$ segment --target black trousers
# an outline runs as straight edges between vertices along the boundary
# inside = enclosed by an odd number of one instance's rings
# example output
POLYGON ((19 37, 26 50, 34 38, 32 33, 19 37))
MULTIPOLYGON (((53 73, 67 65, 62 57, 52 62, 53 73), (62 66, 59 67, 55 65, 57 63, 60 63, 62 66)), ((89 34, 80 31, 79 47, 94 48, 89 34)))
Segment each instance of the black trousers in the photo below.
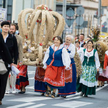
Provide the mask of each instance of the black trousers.
POLYGON ((9 73, 9 71, 7 72, 3 75, 0 75, 0 100, 1 102, 4 97, 5 92, 6 88, 7 80, 9 73))

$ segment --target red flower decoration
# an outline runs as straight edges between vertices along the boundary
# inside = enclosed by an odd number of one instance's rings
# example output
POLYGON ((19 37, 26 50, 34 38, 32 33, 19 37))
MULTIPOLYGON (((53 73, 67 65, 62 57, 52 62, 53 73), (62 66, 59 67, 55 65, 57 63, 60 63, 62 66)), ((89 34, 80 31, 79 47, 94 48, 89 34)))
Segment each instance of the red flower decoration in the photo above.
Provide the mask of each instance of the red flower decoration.
POLYGON ((38 45, 43 46, 43 44, 41 43, 38 45))
POLYGON ((53 42, 55 38, 56 37, 53 37, 53 42))
POLYGON ((36 21, 39 22, 39 20, 36 21))
POLYGON ((28 38, 27 33, 25 36, 27 40, 28 38))
POLYGON ((26 39, 28 39, 28 36, 26 36, 26 39))
POLYGON ((46 7, 46 10, 48 10, 48 7, 46 7))
POLYGON ((49 9, 49 11, 52 11, 52 9, 49 9))
POLYGON ((41 23, 41 19, 40 21, 38 20, 37 20, 38 23, 41 23))

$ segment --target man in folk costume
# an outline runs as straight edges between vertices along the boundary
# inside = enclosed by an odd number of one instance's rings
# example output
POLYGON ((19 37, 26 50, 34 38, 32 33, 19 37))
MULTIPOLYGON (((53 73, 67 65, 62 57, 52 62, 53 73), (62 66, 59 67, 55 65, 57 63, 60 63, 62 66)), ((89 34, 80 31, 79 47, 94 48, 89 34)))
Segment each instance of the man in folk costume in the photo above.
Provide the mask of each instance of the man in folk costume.
POLYGON ((17 75, 17 79, 16 80, 16 75, 14 78, 14 80, 13 78, 11 85, 12 83, 12 88, 16 86, 16 90, 17 89, 22 91, 18 93, 22 93, 20 94, 25 93, 25 86, 29 85, 28 77, 27 72, 27 66, 26 65, 22 65, 23 55, 23 41, 21 40, 23 40, 21 36, 17 34, 16 33, 16 28, 17 30, 16 24, 11 24, 10 29, 10 34, 11 34, 16 37, 18 46, 18 55, 19 53, 18 59, 18 63, 17 61, 18 65, 19 66, 17 66, 20 71, 21 72, 17 75))
POLYGON ((71 35, 67 35, 65 39, 65 43, 63 43, 63 47, 68 51, 71 61, 71 69, 67 70, 65 70, 65 86, 61 89, 59 89, 59 93, 58 94, 65 98, 67 95, 75 94, 76 92, 76 68, 74 60, 75 52, 75 46, 76 45, 72 44, 72 39, 73 39, 71 35))
POLYGON ((46 68, 44 80, 45 81, 47 85, 47 89, 48 89, 46 93, 46 96, 49 96, 51 94, 51 97, 54 98, 55 96, 56 89, 59 89, 65 86, 65 80, 64 76, 65 72, 65 69, 69 69, 70 67, 70 63, 71 63, 69 55, 66 49, 62 47, 64 46, 60 45, 62 44, 62 40, 61 37, 57 36, 56 36, 54 40, 54 44, 48 48, 45 54, 43 62, 44 66, 44 68, 46 68), (51 92, 51 88, 53 88, 53 90, 52 95, 51 92))

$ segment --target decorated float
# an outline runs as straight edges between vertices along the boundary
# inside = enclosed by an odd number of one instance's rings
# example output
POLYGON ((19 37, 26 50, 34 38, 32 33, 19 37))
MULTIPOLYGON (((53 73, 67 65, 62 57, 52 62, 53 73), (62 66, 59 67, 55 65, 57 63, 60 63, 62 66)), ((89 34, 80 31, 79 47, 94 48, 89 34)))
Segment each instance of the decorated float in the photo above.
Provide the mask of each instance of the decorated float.
POLYGON ((61 36, 64 29, 65 24, 65 20, 64 20, 63 16, 58 13, 54 11, 49 10, 47 6, 45 5, 40 5, 34 9, 25 9, 21 11, 18 17, 18 21, 19 31, 20 34, 23 38, 23 53, 24 51, 23 60, 23 64, 26 65, 30 65, 35 66, 33 65, 42 66, 42 62, 44 55, 45 52, 48 47, 49 46, 51 45, 55 36, 61 36))

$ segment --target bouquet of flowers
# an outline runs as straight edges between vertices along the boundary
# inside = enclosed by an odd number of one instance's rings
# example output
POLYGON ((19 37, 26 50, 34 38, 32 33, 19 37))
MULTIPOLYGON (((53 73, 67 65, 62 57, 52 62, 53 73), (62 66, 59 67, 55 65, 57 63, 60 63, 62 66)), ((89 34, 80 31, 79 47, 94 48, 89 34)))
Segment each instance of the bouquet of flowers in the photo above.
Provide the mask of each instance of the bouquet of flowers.
POLYGON ((100 28, 98 27, 93 27, 91 31, 92 31, 93 39, 94 42, 97 42, 99 40, 100 28))

